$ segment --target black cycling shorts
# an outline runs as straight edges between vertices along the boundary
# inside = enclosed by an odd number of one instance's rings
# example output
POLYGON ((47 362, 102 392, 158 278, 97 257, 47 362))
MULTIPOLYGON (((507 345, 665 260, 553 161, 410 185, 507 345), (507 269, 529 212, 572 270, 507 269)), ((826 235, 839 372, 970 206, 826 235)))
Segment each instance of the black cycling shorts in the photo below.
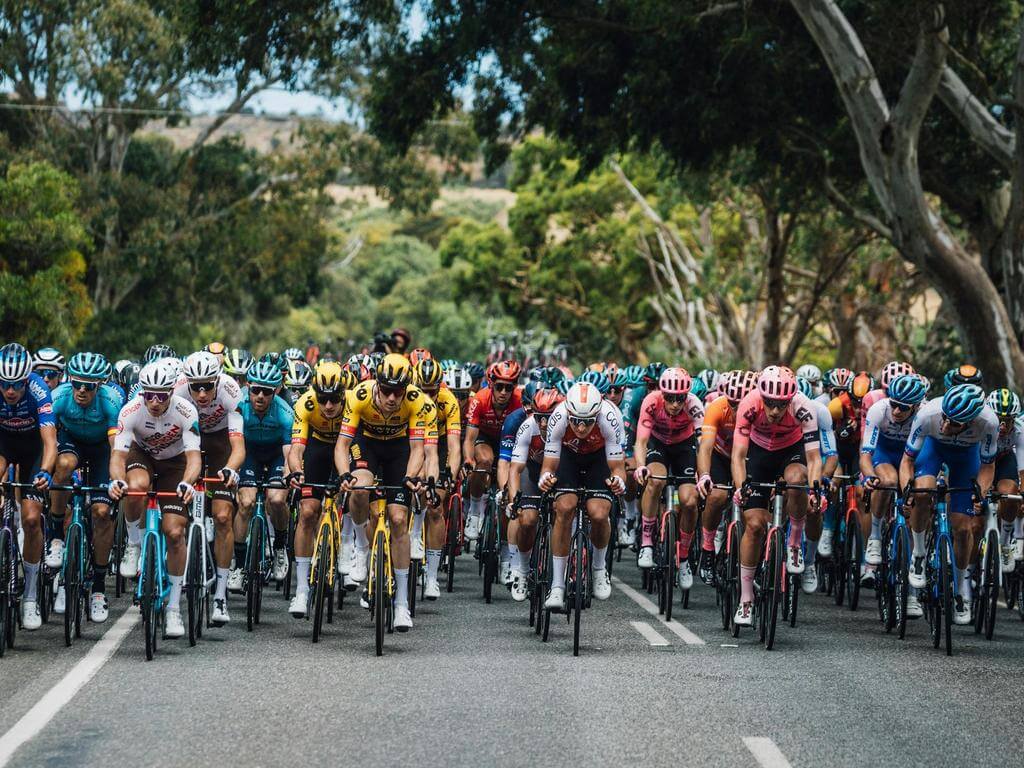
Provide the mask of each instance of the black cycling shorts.
POLYGON ((370 438, 360 433, 353 442, 351 450, 355 468, 370 471, 385 486, 402 486, 400 490, 387 490, 386 495, 388 504, 396 504, 409 507, 411 492, 403 486, 411 451, 410 441, 405 439, 382 440, 370 438))
MULTIPOLYGON (((16 482, 23 483, 32 483, 35 474, 39 472, 42 453, 42 440, 38 430, 23 432, 11 432, 0 430, 0 452, 7 461, 9 466, 18 465, 16 482)), ((34 500, 41 503, 45 501, 43 494, 33 489, 24 491, 21 498, 34 500)), ((7 480, 6 476, 0 480, 7 480)))
POLYGON ((1019 483, 1019 474, 1015 451, 1008 451, 998 455, 995 461, 994 474, 994 482, 998 482, 1002 480, 1012 480, 1019 483))
POLYGON ((684 478, 679 484, 694 484, 696 480, 696 440, 693 436, 682 442, 671 444, 665 444, 651 436, 648 441, 646 462, 649 467, 653 463, 659 463, 665 466, 669 475, 679 478, 684 478))
POLYGON ((732 485, 731 459, 728 457, 713 449, 712 454, 709 474, 716 485, 732 485))
MULTIPOLYGON (((307 441, 303 457, 303 466, 304 482, 318 484, 326 484, 337 477, 334 461, 335 443, 328 443, 313 437, 307 441)), ((321 488, 302 488, 302 498, 313 498, 321 500, 325 497, 325 491, 321 488)))
MULTIPOLYGON (((785 469, 792 464, 807 465, 802 441, 778 450, 770 451, 750 442, 746 459, 747 481, 757 483, 775 483, 779 478, 784 476, 785 469)), ((757 488, 752 490, 744 505, 744 509, 767 509, 769 505, 770 490, 757 488)))
MULTIPOLYGON (((603 449, 587 454, 580 454, 568 449, 563 448, 557 472, 557 488, 565 488, 569 489, 584 488, 591 492, 589 496, 593 498, 602 498, 612 502, 613 496, 605 481, 612 475, 603 449)), ((557 489, 555 494, 556 498, 566 492, 557 489)))

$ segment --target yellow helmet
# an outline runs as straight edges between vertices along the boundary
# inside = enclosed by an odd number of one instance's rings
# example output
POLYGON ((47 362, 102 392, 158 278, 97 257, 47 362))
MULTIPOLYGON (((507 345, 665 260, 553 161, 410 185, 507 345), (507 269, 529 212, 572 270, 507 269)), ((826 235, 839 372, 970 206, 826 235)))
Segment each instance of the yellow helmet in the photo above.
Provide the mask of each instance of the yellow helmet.
POLYGON ((344 371, 339 363, 332 361, 320 361, 314 369, 311 385, 317 394, 339 394, 346 389, 344 371))
POLYGON ((443 375, 443 371, 438 362, 430 358, 426 358, 419 361, 415 367, 415 379, 418 386, 431 389, 437 387, 441 383, 443 375))
POLYGON ((412 379, 412 370, 409 362, 404 356, 394 353, 385 355, 377 366, 376 373, 377 382, 386 386, 397 387, 406 387, 412 379))

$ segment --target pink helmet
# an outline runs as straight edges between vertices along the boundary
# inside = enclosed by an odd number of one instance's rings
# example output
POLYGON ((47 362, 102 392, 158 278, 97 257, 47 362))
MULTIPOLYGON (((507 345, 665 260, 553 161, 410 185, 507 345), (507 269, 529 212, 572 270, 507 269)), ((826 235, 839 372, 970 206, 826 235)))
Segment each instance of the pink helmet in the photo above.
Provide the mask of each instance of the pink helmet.
POLYGON ((665 370, 661 375, 659 379, 659 388, 661 392, 668 394, 674 394, 685 395, 689 393, 692 385, 692 379, 688 372, 684 369, 679 367, 672 367, 665 370))
POLYGON ((740 370, 730 372, 725 382, 723 389, 724 394, 730 402, 738 402, 757 386, 758 380, 758 375, 755 371, 740 370))
POLYGON ((916 373, 912 365, 906 362, 897 361, 893 361, 886 364, 881 371, 880 382, 880 386, 885 390, 891 382, 900 376, 912 374, 916 373))
POLYGON ((832 369, 827 386, 831 389, 847 389, 852 381, 855 375, 853 371, 847 368, 839 367, 832 369))
POLYGON ((761 373, 758 379, 758 387, 763 397, 775 400, 791 400, 799 390, 795 374, 791 369, 785 366, 768 366, 761 373))

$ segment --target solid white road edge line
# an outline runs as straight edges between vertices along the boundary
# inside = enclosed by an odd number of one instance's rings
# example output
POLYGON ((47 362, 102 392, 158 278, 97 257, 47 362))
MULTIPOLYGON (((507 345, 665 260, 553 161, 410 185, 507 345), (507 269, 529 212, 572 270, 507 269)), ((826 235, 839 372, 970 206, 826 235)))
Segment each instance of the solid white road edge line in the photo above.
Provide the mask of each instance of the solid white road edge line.
POLYGON ((743 743, 763 768, 791 768, 791 764, 771 738, 763 737, 743 737, 743 743))

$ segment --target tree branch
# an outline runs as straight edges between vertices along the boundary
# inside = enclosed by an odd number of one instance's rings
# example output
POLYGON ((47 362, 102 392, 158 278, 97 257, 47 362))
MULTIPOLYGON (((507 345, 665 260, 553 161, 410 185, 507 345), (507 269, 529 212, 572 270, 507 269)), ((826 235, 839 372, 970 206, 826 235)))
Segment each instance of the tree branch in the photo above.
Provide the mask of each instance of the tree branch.
MULTIPOLYGON (((279 81, 279 78, 273 78, 245 89, 240 84, 236 90, 236 97, 226 109, 215 117, 198 135, 186 153, 190 156, 200 149, 215 132, 232 117, 238 114, 248 101, 255 95, 279 81)), ((239 81, 245 82, 247 77, 239 81)))
POLYGON ((975 142, 1005 170, 1012 170, 1015 142, 1015 134, 998 122, 995 118, 974 95, 962 80, 950 67, 946 66, 943 70, 937 95, 939 99, 975 142))
POLYGON ((823 184, 827 197, 834 206, 849 217, 866 226, 880 236, 892 242, 893 238, 893 231, 877 217, 870 213, 856 206, 838 190, 831 178, 826 173, 823 178, 823 184))

